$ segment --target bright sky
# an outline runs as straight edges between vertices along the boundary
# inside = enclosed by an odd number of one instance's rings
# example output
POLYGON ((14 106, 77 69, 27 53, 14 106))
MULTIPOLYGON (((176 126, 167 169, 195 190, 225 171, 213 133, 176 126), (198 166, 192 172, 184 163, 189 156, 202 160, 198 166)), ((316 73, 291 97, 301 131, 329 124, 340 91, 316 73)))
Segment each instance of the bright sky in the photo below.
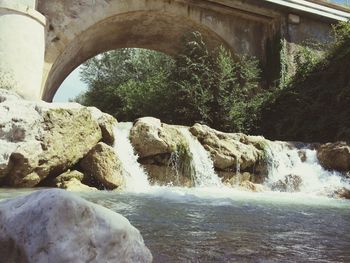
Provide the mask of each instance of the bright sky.
POLYGON ((81 81, 80 78, 79 73, 80 69, 79 67, 73 71, 66 79, 62 84, 56 93, 53 102, 68 102, 68 100, 73 98, 75 97, 83 91, 85 91, 87 88, 86 84, 81 81))

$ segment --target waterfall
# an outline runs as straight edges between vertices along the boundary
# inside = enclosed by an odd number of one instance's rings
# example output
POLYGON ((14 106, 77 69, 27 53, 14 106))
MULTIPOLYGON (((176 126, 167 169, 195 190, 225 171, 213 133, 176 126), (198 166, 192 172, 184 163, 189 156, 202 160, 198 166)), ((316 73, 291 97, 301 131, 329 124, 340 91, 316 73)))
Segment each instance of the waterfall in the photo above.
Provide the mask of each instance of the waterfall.
POLYGON ((241 173, 240 175, 241 170, 240 165, 239 158, 237 155, 236 160, 236 175, 237 179, 236 181, 236 185, 238 188, 241 182, 241 173))
POLYGON ((213 162, 210 157, 209 154, 200 143, 190 132, 187 128, 181 128, 180 130, 183 135, 188 143, 190 152, 192 156, 192 160, 191 163, 194 169, 194 176, 193 174, 195 186, 201 187, 216 186, 221 186, 222 184, 220 179, 215 172, 213 162))
POLYGON ((135 154, 134 149, 129 139, 130 131, 132 127, 132 123, 127 122, 123 123, 119 123, 114 126, 114 132, 116 140, 114 145, 114 149, 120 160, 122 164, 123 168, 123 174, 125 181, 125 190, 130 191, 134 191, 138 192, 147 190, 150 186, 147 178, 147 174, 138 162, 138 156, 135 154))
MULTIPOLYGON (((350 182, 344 178, 341 174, 334 171, 327 171, 318 162, 316 150, 306 147, 300 149, 295 147, 288 143, 282 142, 269 142, 266 151, 266 157, 268 164, 268 177, 265 182, 265 186, 274 191, 308 193, 324 195, 332 195, 336 190, 344 188, 350 189, 350 182)), ((142 167, 138 162, 138 157, 135 153, 129 138, 130 131, 132 127, 132 123, 118 123, 114 128, 116 140, 114 149, 122 164, 122 169, 125 180, 125 191, 141 192, 150 191, 150 186, 146 173, 142 167)), ((191 158, 190 170, 194 183, 196 187, 215 187, 221 188, 223 184, 215 172, 213 163, 208 152, 204 148, 201 144, 190 132, 188 128, 182 127, 180 131, 184 137, 188 145, 191 158)), ((169 164, 173 169, 178 170, 179 157, 176 153, 172 153, 169 164)), ((240 172, 240 164, 237 157, 236 170, 237 176, 240 172)), ((177 172, 175 180, 179 180, 177 172)))
POLYGON ((318 162, 316 150, 307 148, 298 149, 287 143, 279 142, 270 142, 267 150, 268 160, 268 179, 266 183, 271 188, 282 185, 286 186, 286 191, 298 191, 306 193, 326 194, 330 194, 335 190, 344 187, 349 188, 349 183, 338 173, 334 171, 327 171, 318 162))

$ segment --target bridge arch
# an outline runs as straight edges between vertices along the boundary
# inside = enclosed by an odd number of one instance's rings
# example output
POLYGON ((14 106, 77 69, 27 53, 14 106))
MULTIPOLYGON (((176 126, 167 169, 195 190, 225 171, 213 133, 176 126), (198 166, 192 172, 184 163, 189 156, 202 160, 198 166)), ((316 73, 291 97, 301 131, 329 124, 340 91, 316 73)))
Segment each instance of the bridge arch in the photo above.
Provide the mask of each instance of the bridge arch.
POLYGON ((248 21, 244 18, 238 16, 232 21, 232 13, 223 14, 219 7, 208 9, 202 5, 195 5, 187 3, 193 1, 133 0, 84 0, 72 1, 68 0, 52 1, 39 0, 38 8, 48 19, 46 43, 45 64, 42 92, 42 98, 47 101, 51 101, 60 85, 73 70, 88 59, 98 54, 109 50, 128 47, 146 48, 174 55, 181 46, 181 38, 186 32, 200 31, 210 47, 216 47, 222 44, 234 50, 255 55, 259 54, 263 45, 263 38, 265 26, 255 19, 248 21), (249 30, 243 29, 241 25, 243 20, 250 23, 249 30))
POLYGON ((279 79, 281 65, 280 54, 285 54, 291 62, 295 52, 307 39, 315 39, 323 44, 333 40, 331 32, 332 24, 338 21, 347 21, 350 17, 350 9, 329 3, 324 0, 215 0, 59 0, 52 1, 42 0, 0 0, 0 53, 3 54, 0 64, 0 86, 10 87, 26 98, 51 100, 60 84, 73 69, 90 57, 107 50, 125 47, 138 47, 158 50, 171 55, 176 53, 182 35, 189 31, 200 31, 209 42, 209 46, 225 45, 238 53, 251 55, 259 58, 263 65, 266 82, 270 85, 279 79))

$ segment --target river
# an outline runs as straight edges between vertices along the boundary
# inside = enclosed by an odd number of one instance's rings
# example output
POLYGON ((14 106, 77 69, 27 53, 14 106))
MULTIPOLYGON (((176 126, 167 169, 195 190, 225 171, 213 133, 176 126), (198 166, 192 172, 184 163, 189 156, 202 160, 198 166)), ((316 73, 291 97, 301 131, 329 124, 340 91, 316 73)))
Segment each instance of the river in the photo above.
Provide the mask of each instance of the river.
MULTIPOLYGON (((257 193, 249 192, 223 185, 215 173, 211 159, 202 146, 190 134, 187 130, 181 130, 189 142, 193 158, 192 163, 196 187, 191 188, 151 186, 142 167, 138 164, 128 137, 132 124, 119 124, 115 131, 120 142, 114 147, 124 165, 124 176, 127 184, 123 192, 109 192, 105 191, 78 193, 83 198, 106 207, 125 216, 133 225, 139 229, 156 262, 267 262, 350 262, 350 201, 346 200, 329 198, 329 194, 338 187, 349 187, 349 182, 345 180, 337 173, 324 170, 318 163, 315 151, 307 148, 303 149, 306 160, 302 161, 299 156, 300 150, 287 147, 282 143, 274 143, 269 146, 269 177, 265 184, 267 191, 257 193), (298 175, 302 183, 297 192, 286 192, 272 191, 275 183, 285 179, 285 175, 298 175)), ((1 189, 0 199, 12 198, 33 191, 33 189, 11 190, 1 189)))
MULTIPOLYGON (((339 200, 309 195, 290 193, 252 193, 227 189, 203 188, 197 189, 154 187, 147 193, 135 193, 101 192, 79 193, 85 199, 109 208, 127 217, 132 224, 139 229, 152 253, 154 258, 154 262, 302 262, 350 262, 350 202, 345 200, 339 200)), ((0 199, 15 197, 33 190, 1 190, 0 199)))

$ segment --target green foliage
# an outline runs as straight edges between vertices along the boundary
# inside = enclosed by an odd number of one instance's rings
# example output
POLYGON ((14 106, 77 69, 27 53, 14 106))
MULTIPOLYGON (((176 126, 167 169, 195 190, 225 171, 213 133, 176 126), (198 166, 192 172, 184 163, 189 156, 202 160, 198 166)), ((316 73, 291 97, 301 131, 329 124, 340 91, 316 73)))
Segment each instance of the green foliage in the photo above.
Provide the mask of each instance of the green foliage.
POLYGON ((176 58, 175 67, 169 79, 169 88, 172 98, 170 108, 173 109, 175 114, 171 113, 168 117, 171 123, 190 125, 196 122, 203 122, 207 123, 211 121, 210 110, 210 101, 212 101, 212 92, 211 88, 215 79, 213 74, 214 66, 213 58, 209 52, 200 34, 196 32, 185 36, 183 41, 184 45, 180 53, 176 58))
POLYGON ((176 123, 191 125, 196 122, 201 122, 217 129, 225 131, 248 132, 253 128, 253 124, 258 116, 257 112, 261 101, 258 95, 262 93, 259 86, 260 70, 258 60, 244 56, 233 57, 223 46, 213 51, 209 51, 201 35, 196 31, 185 36, 183 49, 176 59, 175 70, 171 76, 170 86, 172 91, 173 97, 171 108, 175 109, 176 114, 166 119, 176 123))
POLYGON ((281 67, 280 74, 279 89, 283 89, 290 81, 290 68, 292 67, 291 63, 288 58, 287 45, 287 41, 284 39, 282 39, 280 45, 280 63, 281 67))
POLYGON ((88 91, 78 96, 75 100, 82 104, 97 107, 104 111, 113 115, 122 121, 131 120, 142 116, 149 115, 157 117, 162 117, 162 101, 158 102, 163 97, 165 82, 174 63, 172 59, 163 54, 153 51, 138 49, 121 49, 121 50, 104 53, 90 60, 84 64, 82 71, 82 80, 88 84, 88 91))
POLYGON ((300 46, 294 57, 294 61, 296 69, 295 78, 299 79, 307 77, 322 61, 322 59, 324 56, 324 52, 321 51, 326 49, 327 48, 316 44, 312 42, 307 43, 306 41, 302 46, 300 46))
POLYGON ((333 28, 334 35, 335 37, 335 41, 333 45, 333 50, 335 50, 339 47, 340 47, 349 43, 350 39, 350 22, 339 22, 339 23, 334 25, 333 28))
POLYGON ((323 58, 318 61, 306 51, 306 55, 307 59, 303 61, 303 65, 296 76, 284 89, 279 91, 272 96, 270 100, 265 103, 262 113, 259 132, 270 138, 285 140, 314 141, 325 142, 325 141, 344 140, 350 141, 350 42, 350 23, 341 23, 335 27, 336 41, 330 46, 323 58))
POLYGON ((88 61, 82 71, 82 79, 88 84, 89 88, 87 92, 78 96, 75 100, 80 103, 95 106, 115 116, 120 120, 131 120, 143 116, 152 116, 157 117, 168 123, 187 125, 191 125, 197 122, 204 123, 214 128, 226 131, 249 132, 253 129, 259 115, 260 107, 264 101, 263 90, 259 87, 260 75, 260 68, 257 60, 246 56, 239 56, 233 57, 229 51, 222 47, 212 51, 208 49, 200 33, 193 32, 184 36, 182 48, 174 60, 162 54, 153 51, 134 49, 126 49, 105 53, 88 61))

